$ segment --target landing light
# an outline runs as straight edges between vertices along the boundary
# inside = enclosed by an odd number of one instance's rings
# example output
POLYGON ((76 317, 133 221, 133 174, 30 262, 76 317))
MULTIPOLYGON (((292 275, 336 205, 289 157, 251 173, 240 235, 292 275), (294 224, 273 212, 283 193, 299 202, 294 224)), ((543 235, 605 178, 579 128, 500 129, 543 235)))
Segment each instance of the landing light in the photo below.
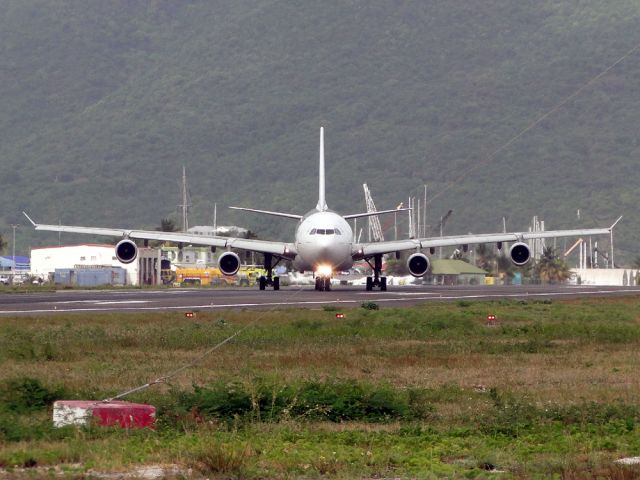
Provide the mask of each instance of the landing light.
POLYGON ((187 318, 193 318, 195 316, 194 313, 195 312, 189 311, 184 313, 186 319, 187 318))
POLYGON ((336 313, 336 318, 341 319, 345 318, 345 314, 343 313, 336 313))
POLYGON ((316 271, 316 275, 318 276, 325 277, 329 277, 332 275, 333 271, 332 267, 329 265, 318 265, 316 271))

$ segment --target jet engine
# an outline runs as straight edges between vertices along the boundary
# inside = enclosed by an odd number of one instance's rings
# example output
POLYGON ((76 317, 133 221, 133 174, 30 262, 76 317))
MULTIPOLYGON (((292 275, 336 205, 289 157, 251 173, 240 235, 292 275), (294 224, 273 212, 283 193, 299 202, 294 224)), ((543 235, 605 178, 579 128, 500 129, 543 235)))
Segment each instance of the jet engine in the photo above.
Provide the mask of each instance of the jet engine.
POLYGON ((421 277, 429 270, 430 262, 427 256, 421 253, 414 253, 408 258, 407 262, 407 266, 411 274, 415 277, 421 277))
POLYGON ((229 276, 234 275, 239 271, 240 265, 240 258, 236 253, 228 251, 220 255, 218 262, 218 266, 221 272, 225 275, 229 276))
POLYGON ((524 266, 529 262, 531 254, 529 246, 526 243, 518 242, 512 245, 509 250, 509 255, 513 264, 517 266, 524 266))
POLYGON ((121 262, 125 264, 129 264, 133 262, 137 257, 138 252, 138 248, 134 242, 128 239, 123 239, 116 245, 115 250, 116 258, 121 262))

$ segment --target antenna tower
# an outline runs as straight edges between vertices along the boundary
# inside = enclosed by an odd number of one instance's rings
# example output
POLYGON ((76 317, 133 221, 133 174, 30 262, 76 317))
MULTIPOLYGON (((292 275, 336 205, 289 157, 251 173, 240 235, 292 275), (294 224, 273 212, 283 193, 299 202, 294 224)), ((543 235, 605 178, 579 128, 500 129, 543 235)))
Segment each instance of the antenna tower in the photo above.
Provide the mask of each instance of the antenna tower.
POLYGON ((182 231, 188 231, 188 212, 191 205, 188 193, 186 179, 186 171, 185 166, 183 166, 182 173, 182 204, 178 205, 181 209, 182 215, 182 231))

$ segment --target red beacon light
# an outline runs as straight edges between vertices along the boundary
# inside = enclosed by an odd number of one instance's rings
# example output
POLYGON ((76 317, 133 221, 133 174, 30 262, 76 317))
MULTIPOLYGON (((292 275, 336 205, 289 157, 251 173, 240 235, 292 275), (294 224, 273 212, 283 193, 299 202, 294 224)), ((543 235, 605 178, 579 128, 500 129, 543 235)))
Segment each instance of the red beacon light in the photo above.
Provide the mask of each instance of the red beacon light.
POLYGON ((193 311, 192 311, 185 312, 185 318, 193 318, 195 315, 193 311))
POLYGON ((335 315, 337 319, 341 319, 345 318, 345 314, 343 313, 336 313, 336 315, 335 315))
POLYGON ((487 318, 487 323, 491 325, 496 323, 496 315, 494 314, 488 314, 486 318, 487 318))

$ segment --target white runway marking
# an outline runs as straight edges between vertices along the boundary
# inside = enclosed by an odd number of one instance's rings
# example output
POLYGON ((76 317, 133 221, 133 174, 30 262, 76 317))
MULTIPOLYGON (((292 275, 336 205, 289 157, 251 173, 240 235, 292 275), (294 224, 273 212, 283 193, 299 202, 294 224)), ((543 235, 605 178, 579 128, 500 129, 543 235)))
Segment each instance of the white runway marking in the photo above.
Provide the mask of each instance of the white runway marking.
POLYGON ((93 299, 89 300, 83 300, 63 301, 55 302, 56 305, 79 304, 92 304, 96 305, 119 304, 127 304, 146 303, 150 303, 150 300, 102 300, 93 299))
POLYGON ((93 302, 97 305, 102 305, 121 304, 136 304, 151 303, 151 301, 149 300, 114 300, 112 301, 95 301, 93 302))
MULTIPOLYGON (((51 313, 96 312, 125 311, 197 310, 207 310, 255 307, 301 306, 312 305, 341 304, 360 304, 361 300, 330 300, 324 299, 316 301, 297 301, 253 303, 211 304, 172 306, 149 306, 114 308, 84 308, 18 310, 0 311, 0 314, 51 313)), ((411 297, 411 300, 421 300, 428 301, 451 300, 478 299, 536 297, 555 297, 585 295, 592 295, 616 293, 638 293, 638 289, 608 290, 603 289, 586 292, 571 291, 567 292, 545 292, 536 293, 522 292, 510 294, 487 294, 465 295, 452 295, 437 296, 411 297)), ((374 298, 377 303, 394 302, 401 302, 403 299, 396 298, 374 298)))

